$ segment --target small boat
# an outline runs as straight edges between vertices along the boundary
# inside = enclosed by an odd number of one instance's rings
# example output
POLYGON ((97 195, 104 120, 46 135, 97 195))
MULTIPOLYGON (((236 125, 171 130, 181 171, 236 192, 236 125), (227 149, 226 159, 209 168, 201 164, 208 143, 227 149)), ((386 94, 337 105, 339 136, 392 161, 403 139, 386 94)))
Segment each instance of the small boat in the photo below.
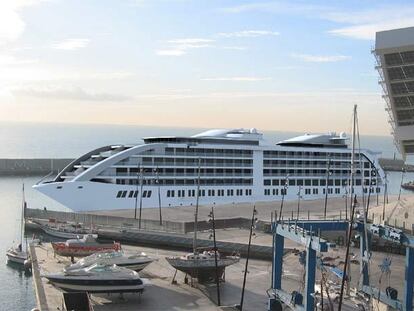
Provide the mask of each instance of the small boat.
POLYGON ((68 266, 64 268, 65 272, 82 269, 95 264, 110 265, 114 264, 120 267, 124 267, 138 272, 145 268, 148 265, 155 260, 144 253, 127 253, 123 251, 109 251, 107 252, 102 252, 96 253, 81 259, 75 263, 68 266))
MULTIPOLYGON (((214 249, 209 251, 204 251, 200 253, 189 253, 185 255, 176 257, 172 256, 170 257, 166 257, 167 262, 176 269, 188 274, 192 277, 197 278, 200 280, 210 280, 215 278, 216 274, 216 267, 214 249)), ((222 277, 226 267, 233 264, 239 262, 240 258, 239 256, 221 256, 219 252, 217 252, 217 274, 220 278, 222 277)))
POLYGON ((28 256, 27 252, 23 250, 23 246, 24 228, 23 224, 24 218, 24 214, 26 206, 24 187, 23 183, 22 190, 22 207, 20 223, 20 244, 16 247, 10 247, 6 252, 6 254, 8 262, 21 265, 29 266, 30 261, 28 260, 28 256))
POLYGON ((414 181, 410 181, 410 182, 405 183, 401 185, 402 188, 407 190, 414 191, 414 181))
POLYGON ((114 265, 105 265, 95 264, 86 268, 70 271, 55 274, 41 275, 46 278, 57 288, 65 292, 78 292, 101 293, 106 293, 143 292, 145 286, 149 284, 148 280, 140 278, 139 274, 132 270, 114 265))
POLYGON ((23 266, 28 259, 28 253, 22 250, 22 245, 20 244, 16 247, 12 247, 7 250, 6 255, 9 262, 15 263, 23 266))
POLYGON ((117 251, 121 250, 121 244, 115 242, 102 244, 97 241, 97 235, 87 234, 82 238, 74 239, 70 239, 65 242, 51 242, 55 254, 62 256, 69 257, 83 257, 91 255, 98 252, 108 251, 112 250, 117 251))
POLYGON ((84 230, 74 229, 73 227, 63 226, 58 227, 54 227, 47 225, 41 225, 40 228, 47 234, 54 237, 65 239, 72 239, 83 238, 83 236, 88 233, 84 230))

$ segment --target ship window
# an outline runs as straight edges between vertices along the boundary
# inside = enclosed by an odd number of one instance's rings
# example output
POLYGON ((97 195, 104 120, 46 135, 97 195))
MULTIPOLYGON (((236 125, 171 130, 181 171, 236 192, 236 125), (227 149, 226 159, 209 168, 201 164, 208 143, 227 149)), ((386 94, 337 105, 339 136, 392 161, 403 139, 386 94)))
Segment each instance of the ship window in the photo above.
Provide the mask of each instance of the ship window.
POLYGON ((295 186, 295 180, 293 179, 289 179, 289 186, 295 186))
POLYGON ((318 186, 318 180, 317 179, 313 179, 312 182, 312 186, 318 186))
POLYGON ((322 179, 318 182, 320 182, 320 186, 326 186, 326 180, 324 179, 322 179))
POLYGON ((305 189, 305 194, 308 195, 311 193, 310 190, 311 189, 305 189))
POLYGON ((62 186, 58 186, 55 188, 59 189, 62 189, 62 186))
POLYGON ((150 189, 147 194, 147 197, 150 198, 152 194, 152 192, 150 189))
POLYGON ((175 191, 173 190, 171 190, 171 197, 175 197, 175 191))
POLYGON ((305 179, 305 184, 306 186, 310 186, 311 184, 311 180, 309 179, 305 179))
POLYGON ((118 198, 120 198, 122 195, 122 191, 118 191, 117 195, 115 196, 118 198))
POLYGON ((313 189, 313 194, 318 194, 318 189, 316 188, 313 189))
POLYGON ((145 191, 147 190, 143 191, 143 196, 144 198, 147 197, 147 191, 145 191))
POLYGON ((335 194, 340 194, 340 189, 338 188, 335 189, 335 194))
POLYGON ((137 190, 135 191, 134 192, 134 196, 133 194, 134 198, 137 198, 138 194, 138 190, 137 190))
POLYGON ((133 197, 134 191, 130 191, 128 197, 131 198, 133 197))
POLYGON ((265 186, 269 186, 271 183, 271 181, 266 179, 265 181, 264 179, 264 184, 265 186))
POLYGON ((122 198, 125 198, 127 194, 127 191, 126 190, 122 192, 122 198))
POLYGON ((341 184, 341 180, 337 179, 335 181, 335 186, 340 186, 341 184))
POLYGON ((298 179, 297 181, 297 185, 299 186, 303 186, 303 180, 302 179, 298 179))
POLYGON ((167 190, 167 197, 170 197, 171 195, 171 194, 170 190, 167 190))

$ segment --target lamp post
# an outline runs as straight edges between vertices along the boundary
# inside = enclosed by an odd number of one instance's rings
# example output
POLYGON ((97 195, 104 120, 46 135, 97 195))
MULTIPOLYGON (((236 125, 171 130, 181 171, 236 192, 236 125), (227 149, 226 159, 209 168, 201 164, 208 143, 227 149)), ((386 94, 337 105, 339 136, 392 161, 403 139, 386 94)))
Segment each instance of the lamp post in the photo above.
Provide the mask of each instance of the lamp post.
MULTIPOLYGON (((331 163, 331 159, 329 158, 327 166, 326 175, 326 183, 325 194, 324 211, 324 219, 326 219, 327 209, 328 194, 329 184, 329 178, 331 174, 330 167, 331 163)), ((328 153, 328 157, 329 157, 331 156, 328 153)))
POLYGON ((283 189, 281 189, 282 193, 282 198, 280 208, 279 217, 279 221, 281 220, 283 209, 284 202, 284 198, 286 194, 288 186, 288 184, 289 174, 285 176, 284 182, 283 189))
POLYGON ((144 170, 142 167, 140 170, 140 202, 139 221, 139 229, 141 229, 142 210, 142 205, 143 193, 143 189, 144 177, 143 172, 144 174, 144 170))
POLYGON ((140 165, 138 162, 137 171, 136 188, 134 195, 135 200, 134 211, 134 218, 136 221, 137 217, 137 206, 138 202, 139 182, 140 175, 139 174, 140 169, 140 165))
POLYGON ((159 174, 158 165, 154 170, 156 176, 156 180, 155 181, 157 185, 158 196, 159 212, 159 223, 161 227, 162 225, 162 213, 161 202, 160 185, 159 178, 159 174))
POLYGON ((405 172, 404 166, 402 169, 401 179, 400 186, 399 190, 398 201, 400 201, 402 188, 403 181, 405 172))
POLYGON ((296 219, 298 220, 299 219, 300 203, 301 197, 302 199, 301 192, 302 187, 303 186, 299 185, 298 194, 297 194, 298 196, 297 211, 296 219))

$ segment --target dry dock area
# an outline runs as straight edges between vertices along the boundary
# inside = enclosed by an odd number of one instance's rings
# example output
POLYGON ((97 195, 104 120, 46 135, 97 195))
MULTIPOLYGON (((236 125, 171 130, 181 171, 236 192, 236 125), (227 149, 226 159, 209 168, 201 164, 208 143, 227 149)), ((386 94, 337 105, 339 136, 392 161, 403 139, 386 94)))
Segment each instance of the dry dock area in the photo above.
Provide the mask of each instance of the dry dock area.
MULTIPOLYGON (((150 279, 151 285, 146 288, 142 295, 136 294, 124 294, 124 300, 118 294, 106 295, 101 294, 92 296, 94 307, 96 311, 113 310, 149 310, 153 311, 157 310, 220 310, 212 300, 216 300, 216 291, 215 286, 204 286, 196 288, 184 283, 184 273, 178 272, 176 277, 177 285, 171 284, 175 270, 166 262, 165 256, 179 255, 185 253, 176 251, 129 246, 122 247, 128 251, 142 251, 158 259, 140 272, 140 276, 150 279)), ((43 274, 61 271, 64 266, 69 264, 69 259, 61 257, 54 257, 52 246, 48 243, 43 245, 31 247, 37 259, 33 266, 39 271, 33 271, 34 281, 36 285, 38 304, 41 311, 50 310, 62 310, 62 293, 54 287, 44 278, 39 277, 43 274)), ((265 290, 269 287, 271 263, 267 261, 251 260, 249 269, 248 282, 246 287, 245 310, 265 310, 266 296, 265 290)), ((239 302, 244 268, 244 260, 226 269, 226 282, 222 283, 222 304, 233 305, 239 302)))

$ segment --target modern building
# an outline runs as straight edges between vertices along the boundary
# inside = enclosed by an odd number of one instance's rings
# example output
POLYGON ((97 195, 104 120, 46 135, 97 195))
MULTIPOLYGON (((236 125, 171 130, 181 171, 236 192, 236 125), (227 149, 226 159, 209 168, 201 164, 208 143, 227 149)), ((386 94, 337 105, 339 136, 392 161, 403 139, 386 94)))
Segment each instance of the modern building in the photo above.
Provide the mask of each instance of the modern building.
POLYGON ((409 28, 397 29, 378 32, 376 34, 375 48, 373 52, 376 57, 378 71, 380 76, 379 82, 383 89, 383 97, 386 103, 386 110, 389 115, 389 120, 396 145, 405 159, 408 154, 414 154, 414 26, 409 28))

